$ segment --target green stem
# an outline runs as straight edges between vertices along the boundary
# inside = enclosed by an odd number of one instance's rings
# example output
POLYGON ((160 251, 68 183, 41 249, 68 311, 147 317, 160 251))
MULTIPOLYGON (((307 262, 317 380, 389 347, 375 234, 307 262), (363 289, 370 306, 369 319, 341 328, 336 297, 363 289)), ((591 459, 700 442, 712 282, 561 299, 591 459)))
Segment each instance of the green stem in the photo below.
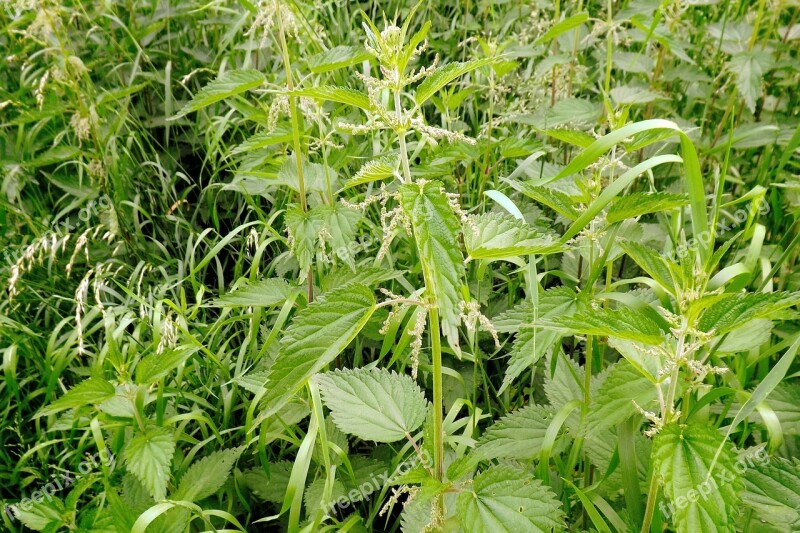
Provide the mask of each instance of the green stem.
MULTIPOLYGON (((406 183, 411 183, 411 175, 405 139, 406 129, 398 129, 397 133, 399 141, 399 148, 402 165, 404 181, 406 183)), ((395 110, 399 127, 402 122, 402 110, 399 90, 394 90, 394 96, 395 110)))
POLYGON ((442 359, 440 329, 438 312, 438 308, 434 307, 429 310, 430 326, 430 332, 432 343, 433 389, 434 421, 434 471, 436 479, 440 481, 444 478, 444 440, 443 417, 443 395, 442 372, 442 359))
POLYGON ((644 519, 642 524, 641 533, 648 533, 650 530, 652 521, 654 514, 656 501, 658 496, 659 486, 658 478, 655 472, 651 472, 651 476, 647 502, 644 519))

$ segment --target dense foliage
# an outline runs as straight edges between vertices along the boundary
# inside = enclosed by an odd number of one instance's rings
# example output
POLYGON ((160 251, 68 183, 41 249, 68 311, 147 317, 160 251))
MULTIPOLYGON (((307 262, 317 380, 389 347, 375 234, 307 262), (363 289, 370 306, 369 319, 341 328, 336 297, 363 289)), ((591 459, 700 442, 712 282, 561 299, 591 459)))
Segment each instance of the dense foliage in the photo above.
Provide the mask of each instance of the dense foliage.
POLYGON ((787 532, 800 530, 800 331, 800 228, 799 4, 792 0, 659 0, 347 3, 342 1, 134 2, 3 0, 0 4, 0 245, 4 259, 0 276, 0 493, 3 530, 108 532, 257 531, 570 531, 787 532))

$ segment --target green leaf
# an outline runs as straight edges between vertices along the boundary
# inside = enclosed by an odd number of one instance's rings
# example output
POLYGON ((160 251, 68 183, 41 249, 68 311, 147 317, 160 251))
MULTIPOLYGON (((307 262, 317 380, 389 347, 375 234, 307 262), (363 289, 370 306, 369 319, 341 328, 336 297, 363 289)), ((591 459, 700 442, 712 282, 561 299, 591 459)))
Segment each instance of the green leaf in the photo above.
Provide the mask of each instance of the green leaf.
POLYGON ((277 411, 287 399, 299 391, 311 376, 317 373, 334 360, 350 343, 368 321, 375 309, 375 300, 371 290, 362 285, 350 284, 326 293, 298 313, 284 333, 277 358, 270 370, 267 382, 268 391, 264 400, 267 407, 259 416, 259 422, 277 411))
MULTIPOLYGON (((62 531, 67 522, 65 505, 59 498, 53 497, 49 497, 38 501, 31 498, 30 505, 21 504, 10 506, 15 516, 27 527, 35 531, 44 531, 54 533, 58 531, 62 531)), ((6 513, 6 508, 2 510, 6 513)))
POLYGON ((375 368, 369 369, 338 370, 317 376, 320 389, 324 402, 330 410, 334 422, 341 431, 354 435, 364 440, 380 442, 393 442, 403 439, 420 427, 425 420, 428 403, 421 389, 409 376, 399 375, 392 371, 375 368))
POLYGON ((528 405, 502 418, 489 427, 477 442, 474 455, 481 460, 506 459, 525 461, 530 461, 538 456, 548 428, 552 420, 553 415, 548 407, 533 405, 528 405))
POLYGON ((296 96, 305 97, 335 102, 353 106, 366 110, 370 110, 372 106, 367 96, 359 91, 343 87, 331 86, 320 86, 296 90, 290 94, 296 96))
POLYGON ((401 204, 412 225, 426 286, 440 310, 442 330, 452 348, 459 345, 458 328, 460 321, 461 282, 464 272, 463 259, 457 237, 461 225, 452 210, 444 193, 442 184, 437 181, 429 181, 422 184, 405 184, 399 187, 401 204))
POLYGON ((355 272, 354 256, 351 250, 352 245, 355 241, 357 223, 361 220, 362 216, 360 212, 338 203, 331 205, 323 205, 313 208, 310 214, 315 221, 314 226, 323 240, 329 244, 332 251, 331 261, 338 258, 346 263, 355 272))
POLYGON ((344 187, 346 189, 359 185, 391 177, 396 174, 400 161, 399 155, 395 154, 390 154, 369 161, 363 165, 353 177, 348 180, 344 187))
POLYGON ((617 425, 639 412, 636 405, 643 409, 653 411, 657 410, 651 403, 657 400, 658 394, 656 386, 632 366, 628 361, 623 359, 613 365, 596 394, 592 394, 591 403, 587 420, 587 433, 591 434, 617 425))
POLYGON ((477 59, 464 62, 457 62, 451 63, 438 67, 434 72, 430 74, 417 86, 414 98, 417 105, 421 105, 449 83, 464 74, 481 67, 492 63, 496 59, 492 57, 477 59))
POLYGON ((161 353, 151 353, 144 357, 136 366, 136 384, 147 385, 154 383, 176 368, 199 350, 198 346, 179 346, 172 349, 168 349, 161 353))
POLYGON ((602 336, 611 336, 652 345, 660 345, 664 340, 664 333, 657 324, 645 313, 640 310, 631 309, 626 307, 620 307, 616 309, 599 308, 580 312, 572 316, 555 318, 554 322, 559 325, 578 333, 602 336))
POLYGON ((362 62, 372 57, 363 46, 349 46, 341 45, 314 55, 308 60, 309 68, 313 73, 320 73, 327 72, 351 66, 362 62))
POLYGON ((550 236, 539 233, 526 223, 510 215, 499 213, 487 213, 481 215, 469 217, 464 229, 464 242, 470 259, 497 259, 534 254, 548 254, 563 251, 563 247, 550 236))
POLYGON ((265 82, 265 78, 264 74, 256 70, 250 69, 227 71, 216 79, 208 84, 200 90, 190 102, 186 104, 182 110, 176 115, 179 117, 198 110, 225 99, 255 88, 261 85, 265 82))
POLYGON ((698 323, 699 329, 705 332, 713 332, 717 335, 721 335, 734 329, 743 323, 755 318, 769 318, 786 309, 800 303, 800 293, 777 292, 779 293, 749 293, 731 294, 716 302, 702 314, 698 323))
POLYGON ((645 104, 653 102, 657 100, 662 100, 666 98, 658 93, 651 91, 645 87, 639 86, 625 85, 611 89, 610 94, 613 101, 616 105, 628 105, 645 104))
POLYGON ((589 21, 589 14, 586 12, 581 12, 564 19, 553 26, 533 43, 536 46, 545 43, 589 21))
POLYGON ((268 278, 252 283, 246 284, 214 300, 212 306, 217 307, 239 307, 244 306, 269 307, 283 304, 291 295, 299 291, 298 287, 290 286, 286 279, 278 278, 268 278))
POLYGON ((764 450, 760 449, 758 453, 749 455, 752 459, 745 460, 744 465, 749 466, 744 475, 745 490, 742 495, 744 505, 754 510, 759 519, 773 526, 782 531, 797 531, 800 527, 800 460, 793 458, 789 459, 777 457, 771 458, 765 454, 764 450))
POLYGON ((299 205, 292 205, 287 209, 285 217, 285 224, 290 237, 289 240, 290 249, 296 258, 300 268, 300 278, 304 278, 308 272, 312 264, 317 247, 317 243, 319 234, 319 220, 312 216, 312 212, 304 212, 299 205))
POLYGON ((651 249, 633 241, 623 240, 616 242, 632 260, 655 281, 671 294, 676 295, 676 287, 674 282, 673 275, 666 260, 651 249))
POLYGON ((65 410, 77 408, 89 405, 97 405, 115 396, 116 391, 113 385, 107 381, 96 377, 92 377, 83 381, 68 391, 65 395, 44 407, 34 415, 34 419, 54 414, 65 410))
POLYGON ((671 423, 660 430, 653 442, 653 466, 663 483, 665 492, 671 503, 667 509, 678 533, 713 532, 733 532, 743 485, 734 467, 735 457, 731 447, 713 425, 685 425, 671 423), (725 446, 716 465, 710 472, 716 449, 721 446, 725 446))
POLYGON ((533 533, 548 533, 554 530, 564 530, 563 514, 560 503, 550 489, 527 473, 509 466, 493 466, 474 478, 470 490, 466 490, 459 495, 457 503, 457 514, 463 530, 472 533, 515 533, 523 531, 533 533))
POLYGON ((617 198, 608 211, 606 218, 609 223, 613 223, 651 213, 666 211, 687 205, 689 201, 687 194, 679 194, 659 192, 651 193, 634 193, 636 192, 617 198))
POLYGON ((522 193, 547 206, 566 218, 570 220, 576 220, 580 214, 575 207, 576 202, 570 196, 563 192, 547 187, 536 187, 527 182, 520 183, 522 193))
POLYGON ((236 155, 260 149, 272 145, 290 142, 292 139, 292 130, 285 126, 279 126, 272 130, 264 131, 251 136, 245 141, 235 147, 229 154, 236 155))
POLYGON ((175 442, 172 432, 166 428, 153 426, 143 432, 136 431, 133 437, 123 449, 122 456, 128 469, 142 484, 153 498, 158 501, 165 498, 171 463, 175 448, 175 442))
POLYGON ((170 497, 171 499, 195 502, 211 496, 219 490, 227 479, 235 463, 245 447, 238 447, 214 452, 200 460, 193 463, 182 477, 178 488, 170 497))
POLYGON ((744 100, 749 110, 753 113, 755 112, 757 100, 761 95, 761 87, 764 71, 770 66, 771 60, 769 53, 762 51, 755 50, 751 51, 743 51, 735 54, 730 58, 729 66, 736 76, 736 85, 738 91, 744 100))

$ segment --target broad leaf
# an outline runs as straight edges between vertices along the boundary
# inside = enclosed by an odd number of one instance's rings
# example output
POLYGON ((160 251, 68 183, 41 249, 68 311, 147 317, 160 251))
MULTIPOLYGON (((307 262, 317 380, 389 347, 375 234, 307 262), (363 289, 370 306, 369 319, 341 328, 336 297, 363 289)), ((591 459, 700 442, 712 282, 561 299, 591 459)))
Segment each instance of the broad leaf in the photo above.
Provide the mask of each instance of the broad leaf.
POLYGON ((97 405, 115 396, 116 390, 112 384, 100 378, 93 377, 83 381, 68 391, 65 395, 46 406, 34 415, 34 419, 44 416, 48 416, 65 410, 82 407, 88 405, 97 405))
POLYGON ((167 428, 152 426, 144 432, 135 432, 133 437, 123 449, 122 455, 128 470, 139 480, 155 500, 161 500, 165 498, 170 471, 170 467, 175 449, 175 442, 172 432, 167 428))
POLYGON ((268 391, 265 397, 266 408, 259 416, 259 421, 272 415, 314 375, 335 359, 350 343, 367 322, 375 309, 375 300, 371 290, 362 285, 350 284, 325 294, 297 314, 283 335, 278 356, 269 373, 266 386, 268 391))
POLYGON ((498 213, 488 213, 482 215, 470 217, 464 228, 464 240, 466 249, 471 259, 496 259, 533 254, 545 254, 563 251, 563 247, 554 238, 539 233, 523 221, 517 219, 510 215, 498 213))
POLYGON ((785 309, 800 303, 800 295, 796 293, 784 293, 751 293, 731 294, 718 301, 703 313, 698 323, 699 329, 705 332, 713 332, 718 335, 731 331, 743 323, 756 318, 770 318, 785 309))
POLYGON ((743 503, 748 507, 754 510, 759 519, 773 526, 782 531, 797 531, 800 527, 800 462, 797 458, 787 459, 777 457, 771 458, 761 449, 755 454, 746 455, 739 461, 748 467, 744 475, 745 490, 742 494, 743 503))
POLYGON ((428 402, 419 386, 408 376, 384 369, 362 369, 340 370, 320 375, 317 378, 322 396, 331 413, 334 422, 339 429, 362 439, 380 442, 393 442, 403 439, 421 426, 425 420, 428 402))
POLYGON ((355 90, 343 87, 329 86, 319 86, 310 88, 295 90, 292 94, 296 96, 307 97, 316 99, 336 102, 357 107, 368 111, 372 107, 368 97, 364 94, 355 90))
POLYGON ((466 490, 459 495, 457 503, 457 514, 463 530, 472 533, 515 533, 519 532, 544 533, 565 529, 561 504, 549 488, 533 478, 530 473, 508 466, 494 466, 475 477, 470 490, 466 490))
POLYGON ((252 283, 246 284, 214 300, 212 305, 216 307, 239 307, 244 306, 251 307, 268 307, 278 305, 282 305, 290 296, 299 291, 297 287, 290 285, 285 279, 279 278, 269 278, 252 283))
POLYGON ((399 155, 393 154, 380 157, 369 161, 363 165, 353 177, 349 179, 345 185, 344 189, 394 176, 397 171, 400 161, 399 155))
POLYGON ((219 490, 227 479, 236 461, 244 449, 239 447, 214 452, 198 461, 194 462, 181 479, 177 490, 171 495, 171 499, 195 502, 211 496, 219 490))
POLYGON ((365 48, 360 47, 340 45, 312 56, 308 61, 309 69, 314 73, 321 73, 339 69, 354 65, 370 58, 370 55, 365 48))
POLYGON ((592 394, 591 404, 587 420, 587 432, 591 433, 615 426, 624 421, 638 412, 636 405, 646 410, 657 411, 657 406, 649 405, 657 399, 657 390, 655 385, 638 371, 626 360, 622 360, 614 364, 601 385, 597 394, 592 394))
POLYGON ((292 139, 292 130, 285 126, 279 126, 275 129, 261 132, 253 135, 243 142, 235 147, 230 153, 234 155, 245 153, 263 148, 272 145, 290 142, 292 139))
POLYGON ((174 348, 165 350, 163 353, 150 353, 139 362, 136 367, 136 384, 147 385, 154 383, 176 368, 199 350, 198 346, 178 346, 174 348))
POLYGON ((529 405, 502 418, 487 429, 476 445, 475 454, 480 460, 503 459, 510 459, 524 461, 530 461, 539 455, 544 438, 553 416, 549 408, 535 405, 529 405))
POLYGON ((443 191, 442 184, 436 180, 420 183, 402 185, 399 189, 402 206, 412 225, 426 286, 440 309, 442 330, 451 347, 457 347, 459 342, 457 329, 460 323, 460 308, 462 279, 464 272, 463 259, 457 237, 461 224, 453 212, 443 191))
POLYGON ((738 91, 744 100, 749 110, 754 114, 756 107, 756 103, 761 94, 761 85, 764 72, 770 65, 771 59, 768 53, 763 51, 754 50, 752 51, 744 51, 737 53, 732 56, 729 64, 731 69, 736 74, 736 84, 738 91))
POLYGON ((352 271, 355 271, 354 255, 351 250, 356 234, 356 225, 363 216, 357 211, 338 203, 331 205, 322 205, 313 209, 311 215, 314 220, 314 225, 323 243, 329 244, 333 255, 329 258, 332 262, 337 258, 346 263, 352 271))
POLYGON ((300 267, 300 278, 304 278, 311 266, 317 249, 317 244, 319 236, 319 220, 312 216, 311 212, 303 212, 299 205, 293 205, 287 209, 285 217, 285 224, 289 235, 288 244, 300 267))
POLYGON ((617 198, 609 209, 606 218, 609 223, 612 223, 639 216, 646 214, 669 210, 688 205, 689 201, 688 196, 684 194, 679 194, 659 192, 653 193, 633 193, 617 198))
POLYGON ((632 309, 625 307, 620 307, 615 309, 599 308, 580 312, 572 316, 554 318, 553 321, 557 324, 578 333, 602 336, 612 336, 653 345, 661 344, 664 340, 664 333, 656 322, 647 314, 641 310, 632 309))
POLYGON ((439 67, 425 78, 423 82, 418 85, 414 97, 415 101, 418 106, 422 104, 453 80, 460 76, 478 68, 492 63, 495 59, 491 57, 461 62, 450 63, 439 67))
POLYGON ((520 184, 522 192, 536 201, 549 207, 561 215, 570 220, 574 220, 578 218, 580 214, 575 207, 575 202, 570 196, 563 192, 547 187, 535 187, 529 183, 525 182, 520 184))
POLYGON ((228 71, 223 74, 217 79, 211 82, 201 89, 195 96, 177 115, 180 116, 193 112, 227 98, 247 91, 255 88, 264 83, 265 78, 264 74, 256 70, 250 69, 238 70, 228 71))
POLYGON ((713 532, 732 532, 740 501, 739 494, 743 486, 734 466, 735 456, 727 442, 712 472, 708 472, 717 449, 726 440, 713 425, 682 425, 678 423, 672 423, 662 428, 653 441, 653 465, 663 484, 665 492, 670 502, 668 513, 678 533, 713 532))
POLYGON ((654 280, 668 292, 674 295, 676 294, 676 283, 674 282, 673 271, 670 269, 666 260, 650 248, 633 241, 624 240, 617 243, 625 252, 629 256, 654 280))

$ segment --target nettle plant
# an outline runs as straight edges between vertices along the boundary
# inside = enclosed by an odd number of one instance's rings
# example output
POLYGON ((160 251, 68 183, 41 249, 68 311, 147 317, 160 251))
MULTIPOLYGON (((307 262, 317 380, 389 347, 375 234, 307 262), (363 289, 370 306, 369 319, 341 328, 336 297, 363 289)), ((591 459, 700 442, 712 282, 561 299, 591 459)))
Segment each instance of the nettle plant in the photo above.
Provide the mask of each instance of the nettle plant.
MULTIPOLYGON (((291 54, 291 39, 312 38, 302 19, 287 4, 267 1, 247 35, 270 44, 284 71, 273 78, 254 68, 231 69, 201 89, 178 115, 178 119, 223 101, 264 128, 230 151, 238 170, 230 189, 267 198, 275 210, 268 220, 240 225, 213 250, 219 250, 246 229, 252 267, 227 294, 203 303, 204 285, 193 276, 213 259, 211 254, 190 269, 197 302, 165 290, 147 323, 122 312, 103 314, 104 346, 93 375, 38 412, 38 419, 94 405, 102 414, 82 421, 96 449, 110 448, 123 475, 105 465, 56 504, 23 511, 24 523, 91 527, 111 523, 128 531, 185 531, 198 519, 210 530, 222 521, 244 532, 236 517, 263 514, 243 494, 275 505, 288 531, 368 529, 415 531, 731 531, 758 526, 781 532, 798 527, 799 462, 769 455, 785 445, 781 407, 798 401, 798 391, 785 382, 800 344, 794 333, 777 328, 776 321, 796 319, 797 293, 773 292, 771 281, 788 254, 764 268, 764 228, 754 222, 764 188, 724 205, 724 173, 715 175, 711 208, 694 143, 673 121, 654 119, 629 124, 605 94, 609 134, 576 136, 583 151, 555 171, 527 181, 516 172, 504 179, 507 191, 485 190, 494 205, 488 209, 481 197, 488 180, 478 179, 480 192, 456 190, 448 176, 432 179, 422 160, 471 151, 474 141, 446 121, 432 126, 431 102, 463 75, 485 76, 490 86, 513 65, 484 40, 485 58, 439 65, 436 56, 426 65, 428 24, 411 33, 412 10, 401 27, 388 22, 381 31, 364 13, 365 47, 338 46, 301 60, 291 54), (731 204, 748 208, 745 229, 718 243, 718 221, 731 204), (249 308, 246 341, 229 351, 233 309, 249 308), (641 218, 657 217, 663 248, 646 247, 641 218), (353 88, 319 82, 355 65, 363 66, 353 88), (103 497, 76 521, 81 496, 95 483, 104 487, 103 497), (191 389, 205 387, 222 405, 222 432, 206 412, 216 408, 191 389), (633 184, 657 176, 674 184, 668 191, 637 192, 633 184), (531 220, 530 199, 555 214, 555 222, 531 220), (379 235, 373 247, 352 246, 363 227, 379 235), (509 295, 494 299, 484 293, 503 282, 509 295), (360 158, 367 159, 347 180, 337 176, 360 158), (116 370, 113 384, 99 370, 105 361, 116 370), (500 384, 488 378, 490 364, 503 370, 500 384), (202 446, 218 444, 219 449, 196 461, 202 446), (240 390, 253 395, 248 403, 234 404, 240 390), (350 152, 361 140, 372 141, 369 150, 350 152), (152 337, 153 345, 139 356, 136 347, 152 337), (222 385, 203 381, 219 372, 222 385), (449 395, 446 379, 462 388, 449 395), (500 313, 487 308, 505 298, 500 313), (774 334, 781 341, 762 351, 774 334), (264 158, 261 149, 282 146, 264 158), (769 369, 769 356, 782 357, 769 369)), ((561 21, 535 43, 545 44, 589 19, 584 12, 561 21)), ((132 306, 151 307, 139 293, 120 287, 132 306)), ((490 141, 478 138, 477 150, 490 154, 490 141)), ((527 164, 546 154, 543 149, 528 157, 527 164)))

